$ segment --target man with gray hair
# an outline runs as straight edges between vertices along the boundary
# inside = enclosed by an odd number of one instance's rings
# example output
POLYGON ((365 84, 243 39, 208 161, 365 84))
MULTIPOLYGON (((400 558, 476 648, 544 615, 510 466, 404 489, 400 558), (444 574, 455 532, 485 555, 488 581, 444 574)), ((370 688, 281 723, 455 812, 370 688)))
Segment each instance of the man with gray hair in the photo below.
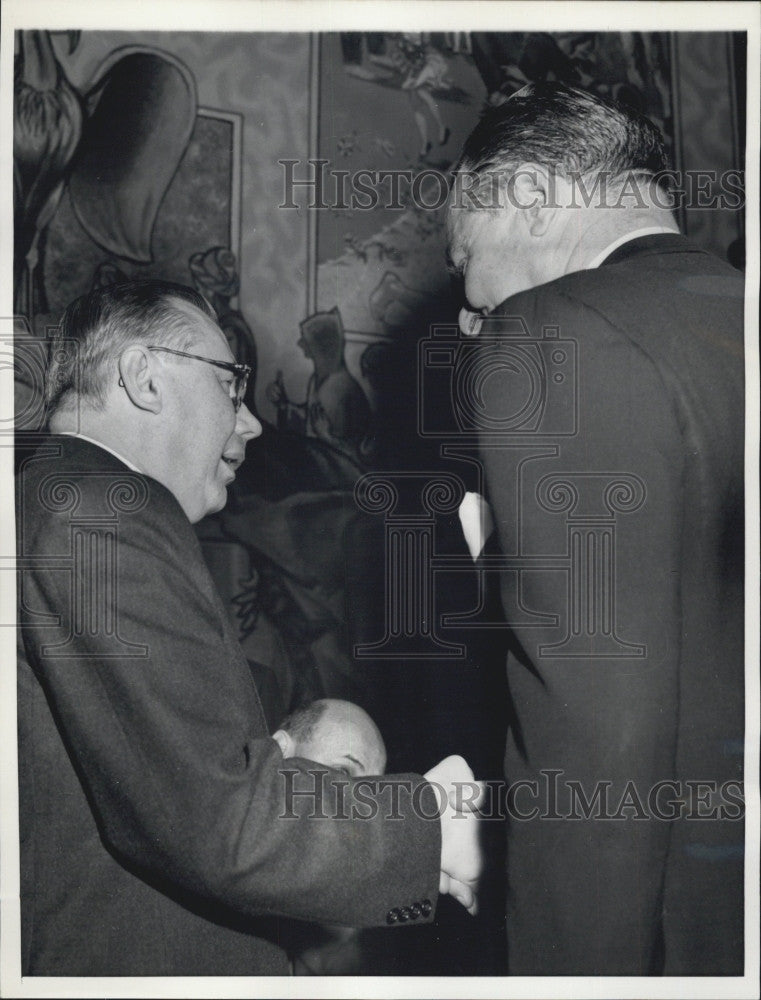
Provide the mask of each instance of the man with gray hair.
POLYGON ((479 384, 468 400, 499 544, 500 590, 510 637, 506 667, 516 717, 508 733, 505 762, 508 783, 507 940, 511 974, 741 975, 743 971, 743 300, 743 275, 681 236, 660 178, 667 163, 659 131, 642 115, 559 83, 530 85, 484 116, 465 143, 449 205, 449 265, 463 283, 466 303, 460 315, 464 358, 479 384))
POLYGON ((448 757, 424 777, 395 774, 362 789, 362 802, 346 773, 291 760, 285 775, 282 751, 270 736, 251 672, 207 569, 192 524, 223 507, 248 443, 262 428, 243 403, 249 369, 236 361, 208 303, 188 287, 156 282, 128 282, 94 290, 69 306, 51 348, 46 387, 49 428, 36 453, 22 462, 18 478, 19 638, 18 676, 22 971, 24 975, 246 975, 287 973, 288 961, 279 939, 279 916, 359 926, 399 926, 432 921, 438 892, 449 892, 473 913, 479 864, 475 813, 454 807, 457 782, 473 779, 463 758, 448 757))

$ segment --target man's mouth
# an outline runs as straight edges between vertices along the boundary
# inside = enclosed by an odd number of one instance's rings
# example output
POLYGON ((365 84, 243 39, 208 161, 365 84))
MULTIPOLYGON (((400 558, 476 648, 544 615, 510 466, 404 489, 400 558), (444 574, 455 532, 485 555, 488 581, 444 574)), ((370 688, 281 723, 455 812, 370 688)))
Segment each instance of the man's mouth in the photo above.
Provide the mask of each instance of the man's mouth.
POLYGON ((243 461, 243 457, 236 454, 225 455, 224 453, 221 457, 221 461, 227 466, 231 473, 231 480, 235 478, 236 471, 243 461))

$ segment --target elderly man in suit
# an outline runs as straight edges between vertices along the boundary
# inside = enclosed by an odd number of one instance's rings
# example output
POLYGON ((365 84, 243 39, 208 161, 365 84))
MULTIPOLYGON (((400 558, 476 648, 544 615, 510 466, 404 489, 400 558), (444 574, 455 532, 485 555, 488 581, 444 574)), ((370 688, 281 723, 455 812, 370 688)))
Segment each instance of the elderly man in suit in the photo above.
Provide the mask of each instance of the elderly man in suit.
POLYGON ((449 892, 472 912, 479 864, 474 814, 455 810, 455 783, 473 777, 462 758, 447 758, 427 776, 399 775, 359 786, 344 774, 295 757, 285 765, 278 743, 270 737, 251 673, 202 559, 192 524, 221 507, 250 440, 262 429, 243 403, 248 369, 236 362, 207 302, 191 289, 160 282, 132 282, 95 290, 68 307, 51 349, 46 385, 50 430, 34 455, 22 462, 18 479, 20 836, 21 842, 22 968, 25 975, 238 975, 286 973, 288 960, 279 942, 278 916, 359 926, 412 924, 432 921, 438 892, 449 892))
POLYGON ((743 392, 743 275, 681 236, 658 176, 666 167, 662 138, 647 118, 561 84, 532 84, 486 114, 465 143, 453 188, 448 219, 450 268, 464 280, 463 359, 478 391, 458 395, 477 431, 486 492, 496 525, 501 597, 510 632, 507 673, 516 715, 505 745, 508 800, 507 938, 509 967, 512 974, 593 974, 740 975, 743 970, 743 392))

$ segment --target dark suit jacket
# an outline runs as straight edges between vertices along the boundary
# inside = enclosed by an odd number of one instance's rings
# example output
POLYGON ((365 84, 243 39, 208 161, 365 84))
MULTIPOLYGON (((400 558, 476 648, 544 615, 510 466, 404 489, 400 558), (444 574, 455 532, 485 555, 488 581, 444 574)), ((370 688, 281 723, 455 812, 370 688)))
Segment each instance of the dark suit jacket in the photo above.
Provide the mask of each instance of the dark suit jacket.
MULTIPOLYGON (((424 922, 437 895, 440 843, 439 823, 416 816, 408 793, 399 797, 402 819, 387 820, 389 792, 364 793, 364 805, 336 783, 342 775, 309 776, 307 761, 287 761, 295 776, 286 779, 279 747, 270 738, 250 672, 204 564, 194 532, 173 496, 154 480, 132 472, 108 452, 81 440, 58 436, 21 465, 18 496, 20 629, 19 706, 22 937, 24 975, 239 975, 287 972, 287 962, 279 943, 278 915, 352 925, 386 924, 389 910, 420 903, 412 918, 424 922), (320 815, 350 815, 354 804, 366 819, 321 819, 320 815), (298 793, 317 789, 319 794, 287 796, 287 781, 298 793)), ((416 775, 398 776, 418 790, 418 813, 435 814, 433 790, 416 775)))
MULTIPOLYGON (((620 246, 599 269, 575 273, 508 299, 488 322, 479 348, 485 360, 511 343, 509 317, 522 317, 535 343, 532 372, 544 363, 545 381, 537 380, 537 404, 504 430, 499 448, 488 425, 480 435, 481 457, 503 554, 515 560, 501 571, 502 600, 514 635, 506 669, 518 719, 507 737, 506 770, 508 781, 538 781, 538 795, 523 785, 513 804, 525 816, 534 808, 579 819, 511 820, 508 841, 508 946, 510 969, 514 974, 742 974, 743 830, 736 783, 742 780, 743 702, 743 276, 680 236, 655 235, 620 246), (585 819, 580 803, 564 785, 577 780, 589 802, 602 782, 610 782, 608 816, 616 815, 628 788, 630 806, 614 818, 585 819), (669 801, 693 795, 685 782, 714 782, 718 795, 691 806, 693 818, 669 821, 669 801), (545 789, 558 783, 557 808, 545 789), (658 791, 658 781, 681 782, 658 791)), ((487 395, 487 411, 505 420, 505 398, 487 395)))

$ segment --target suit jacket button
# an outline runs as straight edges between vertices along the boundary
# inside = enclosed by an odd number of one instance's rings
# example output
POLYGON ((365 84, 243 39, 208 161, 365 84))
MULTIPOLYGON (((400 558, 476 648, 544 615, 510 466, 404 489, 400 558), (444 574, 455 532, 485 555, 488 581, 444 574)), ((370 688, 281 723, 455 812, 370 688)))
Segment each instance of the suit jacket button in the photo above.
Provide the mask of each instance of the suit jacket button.
POLYGON ((406 922, 410 920, 411 915, 409 907, 404 907, 400 908, 399 915, 399 920, 402 922, 406 922))
POLYGON ((432 910, 432 902, 428 899, 423 899, 421 906, 421 910, 424 917, 428 917, 432 910))
POLYGON ((386 917, 386 921, 388 925, 394 924, 398 920, 400 915, 398 910, 395 908, 387 912, 386 917))
POLYGON ((422 910, 421 905, 415 902, 410 908, 410 914, 413 920, 418 919, 421 914, 422 910))

